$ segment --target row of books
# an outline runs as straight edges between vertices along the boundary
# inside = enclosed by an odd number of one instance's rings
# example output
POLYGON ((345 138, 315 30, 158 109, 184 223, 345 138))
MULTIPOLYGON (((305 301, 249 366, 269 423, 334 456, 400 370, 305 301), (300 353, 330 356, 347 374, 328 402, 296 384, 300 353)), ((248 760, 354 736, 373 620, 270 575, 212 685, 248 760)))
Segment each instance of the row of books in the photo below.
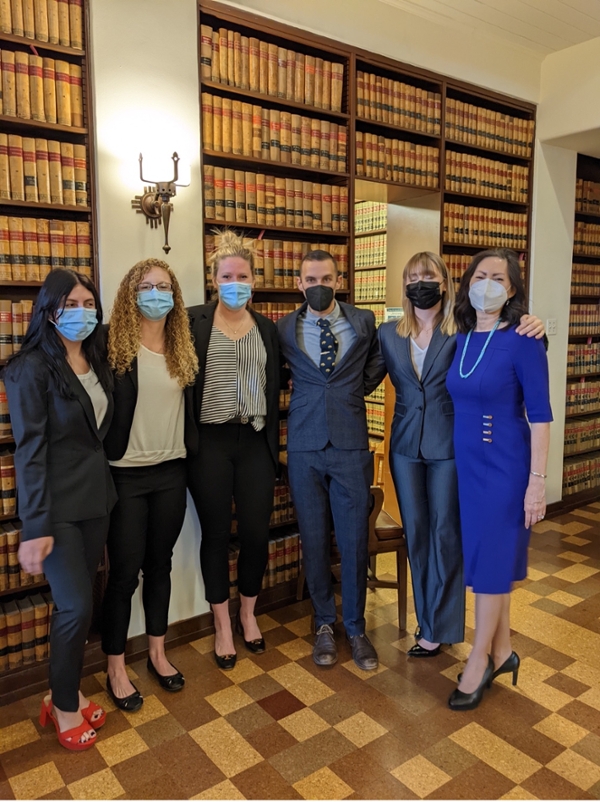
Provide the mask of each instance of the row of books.
POLYGON ((359 268, 385 265, 387 253, 387 237, 385 233, 361 237, 355 241, 355 267, 359 268))
POLYGON ((527 202, 528 198, 529 168, 504 162, 451 151, 447 150, 446 154, 445 171, 445 190, 479 195, 492 199, 527 202))
POLYGON ((526 214, 508 212, 480 207, 471 207, 450 203, 444 203, 443 218, 444 241, 450 243, 467 244, 485 247, 506 247, 518 249, 527 247, 527 225, 528 219, 526 214))
POLYGON ((202 92, 202 124, 203 146, 206 150, 248 156, 268 161, 286 163, 312 168, 340 172, 347 172, 347 129, 344 125, 241 102, 202 92))
MULTIPOLYGON (((9 410, 5 384, 1 379, 0 382, 0 438, 12 437, 12 429, 9 410)), ((29 320, 22 324, 25 328, 29 325, 29 320)))
POLYGON ((16 515, 16 478, 14 462, 14 455, 7 450, 0 451, 0 486, 2 498, 1 509, 2 515, 7 516, 12 516, 16 515))
POLYGON ((283 317, 301 306, 301 303, 286 303, 264 302, 254 303, 251 305, 257 312, 276 322, 283 317))
POLYGON ((287 451, 287 418, 281 418, 279 421, 279 452, 282 453, 287 451))
MULTIPOLYGON (((459 284, 464 273, 470 265, 473 258, 473 254, 443 254, 443 259, 448 269, 451 279, 457 284, 459 284)), ((525 259, 523 254, 519 254, 518 259, 521 270, 521 274, 524 279, 525 263, 525 259)))
POLYGON ((600 265, 573 263, 572 267, 571 282, 571 294, 587 296, 594 295, 600 295, 600 265))
POLYGON ((439 149, 389 138, 369 133, 356 131, 356 175, 413 185, 434 188, 439 187, 439 149))
POLYGON ((385 433, 385 407, 380 404, 375 404, 367 400, 366 403, 366 409, 367 427, 370 434, 383 437, 385 433))
POLYGON ((209 220, 256 224, 260 226, 348 232, 348 187, 308 182, 295 179, 289 179, 205 165, 204 170, 204 193, 205 215, 209 220))
POLYGON ((0 133, 0 199, 56 204, 68 206, 88 206, 87 175, 87 159, 85 146, 64 142, 0 133))
POLYGON ((83 112, 82 69, 80 65, 57 59, 45 58, 22 51, 2 50, 0 54, 0 65, 2 88, 0 100, 0 114, 47 123, 69 126, 82 127, 84 122, 83 112))
POLYGON ((567 361, 567 375, 575 375, 589 373, 600 373, 600 343, 594 343, 574 344, 572 343, 568 344, 567 361))
POLYGON ((589 450, 593 448, 600 448, 600 418, 596 417, 589 417, 566 422, 565 426, 564 449, 565 455, 570 455, 589 450))
MULTIPOLYGON (((33 308, 33 302, 29 300, 15 302, 10 300, 0 300, 0 359, 5 359, 20 350, 23 340, 31 319, 33 308)), ((0 436, 7 436, 11 431, 8 405, 4 383, 0 381, 0 436), (1 418, 6 418, 6 422, 2 422, 1 418)))
POLYGON ((387 225, 387 204, 368 201, 355 201, 354 214, 355 235, 385 229, 387 225))
POLYGON ((5 591, 11 589, 17 589, 45 581, 44 574, 31 575, 24 571, 18 561, 18 550, 21 536, 22 524, 18 519, 0 526, 0 591, 5 591))
POLYGON ((383 304, 375 304, 361 301, 356 304, 358 306, 362 309, 367 309, 373 312, 375 319, 375 323, 377 327, 384 322, 385 312, 383 304))
POLYGON ((592 256, 600 256, 600 225, 576 221, 575 225, 573 250, 577 254, 592 256))
POLYGON ((441 94, 371 73, 357 71, 357 116, 433 135, 439 135, 441 114, 441 94))
POLYGON ((54 603, 50 593, 37 594, 0 604, 0 672, 11 670, 46 659, 49 654, 49 634, 54 603))
POLYGON ((83 16, 82 0, 4 0, 0 4, 0 31, 29 39, 33 39, 76 49, 83 49, 83 16))
POLYGON ((582 457, 570 457, 565 460, 563 470, 563 496, 571 495, 582 491, 600 486, 600 453, 582 457))
POLYGON ((291 398, 291 390, 280 390, 279 397, 279 410, 288 410, 291 398))
POLYGON ((344 65, 306 54, 296 52, 256 38, 244 36, 237 31, 221 28, 217 30, 207 25, 201 25, 200 60, 202 80, 216 82, 324 109, 341 112, 344 65))
POLYGON ((0 216, 0 281, 43 281, 52 268, 69 268, 91 277, 91 246, 89 222, 0 216))
POLYGON ((354 296, 356 302, 363 301, 386 300, 386 270, 380 268, 372 270, 360 270, 355 273, 354 282, 354 296))
POLYGON ((571 304, 570 308, 569 325, 569 335, 575 336, 594 335, 600 333, 600 305, 596 303, 594 304, 571 304))
MULTIPOLYGON (((283 537, 270 539, 269 543, 268 562, 262 584, 262 589, 272 588, 281 583, 290 581, 298 577, 302 561, 302 553, 299 533, 293 533, 283 537)), ((237 564, 239 553, 239 545, 233 543, 229 550, 229 576, 230 598, 235 598, 238 594, 238 583, 237 564)))
POLYGON ((372 401, 385 402, 385 384, 381 383, 367 398, 372 401))
POLYGON ((589 413, 600 410, 600 381, 582 381, 575 383, 568 383, 566 389, 566 416, 571 415, 585 413, 589 413))
POLYGON ((491 149, 513 155, 531 157, 534 137, 534 121, 515 117, 447 97, 445 123, 446 137, 467 144, 491 149))
POLYGON ((575 208, 576 212, 600 214, 600 182, 590 181, 578 178, 576 182, 576 191, 575 208))

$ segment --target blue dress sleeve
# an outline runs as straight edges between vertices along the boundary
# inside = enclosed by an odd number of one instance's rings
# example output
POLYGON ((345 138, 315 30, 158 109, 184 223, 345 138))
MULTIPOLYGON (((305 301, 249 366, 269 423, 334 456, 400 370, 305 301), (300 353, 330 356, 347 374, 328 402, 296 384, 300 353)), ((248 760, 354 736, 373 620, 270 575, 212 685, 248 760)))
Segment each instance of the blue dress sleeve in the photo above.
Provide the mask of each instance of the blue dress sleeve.
POLYGON ((553 418, 550 402, 548 362, 545 347, 542 340, 516 335, 513 349, 513 363, 517 376, 522 388, 529 423, 540 423, 551 422, 553 418))

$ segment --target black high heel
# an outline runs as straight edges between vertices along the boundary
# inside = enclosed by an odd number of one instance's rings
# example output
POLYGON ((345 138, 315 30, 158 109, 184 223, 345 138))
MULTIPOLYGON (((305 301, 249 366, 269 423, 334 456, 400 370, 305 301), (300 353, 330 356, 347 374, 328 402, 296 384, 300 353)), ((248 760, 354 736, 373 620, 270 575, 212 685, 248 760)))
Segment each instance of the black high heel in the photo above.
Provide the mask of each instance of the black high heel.
POLYGON ((494 671, 493 675, 493 679, 502 674, 508 673, 512 673, 512 685, 516 687, 520 664, 520 658, 516 652, 512 651, 511 655, 507 659, 499 668, 494 671))
POLYGON ((461 711, 475 709, 480 704, 485 688, 490 688, 494 673, 494 665, 491 657, 488 655, 488 665, 485 670, 480 684, 474 692, 468 694, 461 691, 457 688, 453 691, 447 703, 451 709, 461 711))
POLYGON ((240 610, 238 609, 235 622, 235 627, 237 634, 241 635, 244 640, 244 644, 248 650, 255 654, 260 654, 266 652, 266 647, 264 638, 255 639, 251 641, 246 640, 242 624, 241 623, 240 610))

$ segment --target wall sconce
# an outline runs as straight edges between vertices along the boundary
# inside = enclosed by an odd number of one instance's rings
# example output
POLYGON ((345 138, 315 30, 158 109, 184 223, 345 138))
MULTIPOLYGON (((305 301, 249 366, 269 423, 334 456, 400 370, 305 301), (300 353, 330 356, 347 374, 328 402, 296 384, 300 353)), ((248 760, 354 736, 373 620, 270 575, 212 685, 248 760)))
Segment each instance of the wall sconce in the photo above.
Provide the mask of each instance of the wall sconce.
MULTIPOLYGON (((170 199, 176 195, 176 186, 189 186, 189 184, 177 184, 179 156, 175 151, 171 157, 174 166, 173 177, 170 181, 162 182, 156 182, 152 185, 144 187, 144 194, 135 196, 131 203, 136 212, 146 216, 146 224, 150 223, 151 228, 155 228, 162 223, 164 224, 165 236, 164 252, 168 254, 171 248, 168 242, 168 235, 170 216, 173 210, 173 205, 170 199)), ((140 178, 143 183, 153 183, 143 178, 143 157, 140 152, 139 158, 140 178)))

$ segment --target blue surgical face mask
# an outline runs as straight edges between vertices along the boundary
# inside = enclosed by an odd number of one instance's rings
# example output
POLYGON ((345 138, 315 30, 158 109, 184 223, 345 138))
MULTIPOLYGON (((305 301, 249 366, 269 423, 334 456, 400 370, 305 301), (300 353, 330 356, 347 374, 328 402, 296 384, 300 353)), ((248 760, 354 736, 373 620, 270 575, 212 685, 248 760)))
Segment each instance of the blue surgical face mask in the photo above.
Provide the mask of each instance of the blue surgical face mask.
POLYGON ((229 283, 218 284, 219 297, 223 304, 231 311, 237 311, 243 308, 251 298, 252 292, 252 287, 250 283, 236 282, 227 282, 229 283))
POLYGON ((162 319, 173 309, 174 305, 173 295, 171 292, 159 291, 156 287, 149 291, 137 293, 137 305, 142 315, 147 319, 153 321, 158 321, 162 319))
POLYGON ((73 308, 66 308, 62 310, 55 321, 52 321, 61 335, 67 340, 75 342, 81 342, 91 335, 98 323, 97 314, 97 310, 83 307, 77 307, 73 308))

